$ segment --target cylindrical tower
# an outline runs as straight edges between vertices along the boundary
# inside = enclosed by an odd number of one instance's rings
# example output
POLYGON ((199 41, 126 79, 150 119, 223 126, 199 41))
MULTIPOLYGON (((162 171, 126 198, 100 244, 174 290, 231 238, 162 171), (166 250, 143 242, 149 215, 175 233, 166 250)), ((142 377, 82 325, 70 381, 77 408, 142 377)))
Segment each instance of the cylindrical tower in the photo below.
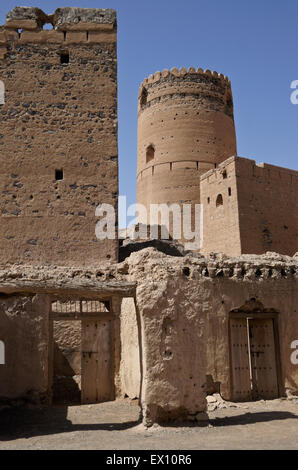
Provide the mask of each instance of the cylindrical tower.
MULTIPOLYGON (((144 80, 140 88, 138 103, 138 155, 137 178, 137 202, 144 205, 149 213, 150 204, 156 204, 191 203, 192 205, 200 203, 200 176, 204 173, 229 157, 236 154, 236 139, 233 112, 233 103, 230 80, 221 74, 207 70, 189 68, 188 72, 184 67, 179 70, 175 68, 170 71, 157 72, 144 80)), ((139 221, 146 223, 140 215, 139 221)))

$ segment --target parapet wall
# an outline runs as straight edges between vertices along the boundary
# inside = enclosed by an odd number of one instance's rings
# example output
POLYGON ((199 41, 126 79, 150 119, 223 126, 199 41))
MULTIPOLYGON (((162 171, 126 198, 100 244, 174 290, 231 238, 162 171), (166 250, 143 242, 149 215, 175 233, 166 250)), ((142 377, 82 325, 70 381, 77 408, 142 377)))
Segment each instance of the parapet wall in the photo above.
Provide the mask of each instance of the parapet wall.
POLYGON ((221 174, 230 167, 232 168, 234 162, 238 163, 237 164, 236 168, 240 177, 240 162, 243 167, 245 163, 246 175, 248 178, 255 177, 259 177, 265 180, 269 180, 276 179, 280 180, 284 184, 297 185, 298 171, 265 163, 261 163, 257 164, 255 160, 237 156, 232 156, 223 162, 219 164, 217 168, 207 171, 201 178, 201 182, 207 179, 209 183, 216 181, 221 174))
POLYGON ((174 95, 175 93, 190 94, 196 96, 200 96, 204 95, 205 99, 209 98, 210 102, 213 102, 213 109, 216 105, 221 105, 221 109, 233 118, 233 104, 231 92, 231 83, 227 76, 219 74, 215 71, 205 70, 191 67, 187 70, 183 67, 179 69, 173 67, 171 70, 165 69, 161 72, 155 72, 154 76, 152 74, 142 82, 139 91, 139 112, 154 104, 158 101, 160 101, 169 94, 174 95), (147 102, 142 104, 141 97, 145 88, 147 95, 147 102))
POLYGON ((11 43, 19 44, 34 43, 40 44, 49 43, 54 43, 66 46, 70 44, 94 44, 104 42, 112 42, 116 41, 117 24, 116 21, 116 14, 115 10, 99 9, 65 8, 59 8, 51 15, 46 15, 41 9, 30 7, 17 7, 7 14, 5 25, 0 27, 0 59, 4 58, 11 43), (43 26, 49 23, 53 25, 53 30, 43 30, 43 26))
POLYGON ((6 15, 6 22, 5 27, 13 29, 23 28, 29 30, 42 28, 45 24, 50 23, 52 24, 54 29, 65 31, 68 30, 92 30, 111 29, 116 26, 116 10, 108 9, 79 8, 73 7, 67 7, 59 8, 51 15, 45 14, 41 9, 34 7, 16 7, 6 15))

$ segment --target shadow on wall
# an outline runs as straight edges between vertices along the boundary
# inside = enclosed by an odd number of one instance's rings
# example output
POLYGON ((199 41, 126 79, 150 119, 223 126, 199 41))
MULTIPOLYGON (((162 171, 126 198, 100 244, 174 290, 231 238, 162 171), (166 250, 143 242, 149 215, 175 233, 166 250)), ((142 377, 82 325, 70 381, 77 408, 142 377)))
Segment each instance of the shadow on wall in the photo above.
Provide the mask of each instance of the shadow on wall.
POLYGON ((137 241, 126 239, 119 248, 119 262, 123 261, 130 256, 131 253, 139 251, 149 247, 152 247, 161 252, 169 256, 173 256, 180 257, 185 256, 187 253, 182 245, 178 242, 174 240, 165 240, 153 239, 141 241, 135 240, 137 241))
POLYGON ((207 395, 211 395, 215 393, 219 393, 221 392, 220 390, 221 382, 217 381, 214 381, 214 380, 212 375, 206 375, 206 393, 207 395))
POLYGON ((76 372, 71 366, 70 362, 61 349, 60 349, 58 344, 54 341, 54 364, 53 389, 52 387, 53 395, 52 399, 54 404, 81 404, 81 374, 76 374, 76 372))

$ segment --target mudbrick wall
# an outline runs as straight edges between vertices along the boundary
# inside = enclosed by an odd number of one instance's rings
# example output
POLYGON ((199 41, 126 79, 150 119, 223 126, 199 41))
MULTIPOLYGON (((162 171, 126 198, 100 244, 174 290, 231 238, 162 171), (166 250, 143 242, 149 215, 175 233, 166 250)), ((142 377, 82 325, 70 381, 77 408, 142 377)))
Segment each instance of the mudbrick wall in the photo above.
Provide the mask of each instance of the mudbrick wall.
POLYGON ((265 255, 243 255, 239 258, 213 254, 209 259, 199 254, 187 254, 181 257, 169 256, 151 247, 131 254, 123 263, 102 265, 100 272, 95 269, 56 268, 42 267, 36 268, 17 266, 0 269, 1 302, 0 331, 6 331, 5 337, 0 337, 7 345, 7 364, 0 366, 0 397, 23 395, 31 390, 43 397, 47 384, 45 376, 48 367, 47 346, 47 296, 43 298, 40 294, 32 296, 36 305, 33 313, 27 314, 27 296, 16 297, 13 293, 18 287, 23 290, 34 290, 32 283, 42 289, 46 286, 64 291, 75 287, 78 295, 96 295, 102 284, 107 289, 117 289, 117 296, 132 297, 132 286, 136 286, 135 299, 123 302, 119 325, 115 319, 115 381, 118 395, 139 396, 145 425, 150 425, 155 422, 183 418, 200 421, 205 418, 206 392, 211 383, 216 384, 224 398, 229 399, 231 395, 231 365, 229 353, 229 318, 231 312, 254 303, 264 311, 273 311, 277 313, 281 374, 281 396, 287 391, 298 394, 298 366, 291 359, 291 344, 298 339, 298 258, 269 253, 265 255), (8 354, 9 341, 19 354, 8 354), (35 364, 33 375, 32 360, 35 364), (120 333, 121 329, 129 334, 120 333))
MULTIPOLYGON (((205 395, 211 385, 227 399, 232 399, 231 367, 229 333, 229 320, 231 311, 252 305, 252 311, 257 305, 257 311, 276 312, 280 349, 281 376, 280 394, 284 396, 288 392, 298 394, 298 366, 291 361, 292 343, 298 339, 298 259, 271 253, 261 256, 228 257, 223 255, 214 255, 208 259, 198 254, 181 257, 168 256, 150 247, 132 254, 120 266, 122 271, 126 271, 129 279, 137 281, 136 300, 136 315, 132 306, 125 305, 122 313, 126 328, 132 330, 134 324, 139 323, 141 360, 141 390, 140 394, 145 424, 170 419, 180 416, 201 420, 205 409, 205 395)), ((137 393, 138 369, 131 353, 134 347, 131 340, 127 355, 123 348, 122 365, 134 378, 122 392, 132 396, 137 393)))
POLYGON ((267 251, 274 251, 291 256, 298 251, 298 172, 288 169, 266 164, 257 164, 253 160, 237 157, 232 157, 221 164, 217 169, 207 172, 201 179, 201 189, 203 209, 203 244, 202 253, 208 253, 214 251, 221 251, 230 255, 239 255, 243 253, 252 253, 261 254, 267 251))
POLYGON ((201 252, 207 254, 211 252, 222 252, 234 256, 242 254, 239 226, 239 212, 238 189, 236 174, 236 159, 231 157, 218 166, 218 168, 207 172, 201 177, 201 202, 203 210, 203 217, 202 222, 203 226, 202 235, 202 245, 201 252))
MULTIPOLYGON (((191 68, 187 70, 185 68, 168 70, 156 73, 143 81, 139 94, 138 117, 138 158, 137 181, 137 202, 142 204, 146 207, 149 215, 149 204, 191 203, 192 207, 200 202, 200 176, 227 158, 237 153, 233 111, 233 103, 230 81, 220 73, 191 68)), ((138 220, 145 222, 141 213, 138 220)))
POLYGON ((61 297, 74 298, 110 299, 115 313, 114 328, 116 340, 114 346, 115 363, 113 369, 115 386, 119 395, 120 380, 119 373, 120 350, 119 311, 119 297, 134 295, 135 285, 126 281, 126 277, 118 273, 114 264, 103 262, 100 269, 91 269, 50 266, 35 266, 16 264, 12 266, 4 265, 0 266, 0 340, 5 344, 5 363, 0 365, 0 403, 19 404, 26 402, 48 403, 53 393, 61 401, 61 384, 54 380, 54 390, 50 390, 53 376, 79 379, 80 369, 80 321, 53 321, 50 317, 51 303, 61 297), (50 332, 53 323, 53 339, 50 332))
POLYGON ((9 401, 10 403, 17 404, 20 399, 30 402, 45 402, 47 397, 48 379, 48 318, 47 313, 49 306, 48 296, 40 294, 36 295, 32 294, 24 295, 10 295, 0 294, 0 335, 5 345, 5 365, 0 366, 0 403, 9 401))
POLYGON ((68 266, 95 265, 102 259, 117 260, 117 240, 98 240, 95 235, 96 222, 95 209, 101 203, 108 203, 117 209, 118 181, 117 104, 116 13, 112 10, 61 8, 49 17, 37 8, 17 7, 8 14, 6 24, 0 28, 0 77, 5 87, 5 104, 0 105, 1 222, 0 237, 0 261, 12 264, 21 260, 28 264, 52 264, 68 266), (44 23, 52 23, 54 30, 43 30, 44 23))
POLYGON ((120 335, 121 343, 120 377, 121 384, 120 387, 120 394, 126 396, 132 399, 139 397, 140 391, 141 370, 140 369, 140 346, 137 319, 136 303, 134 298, 123 298, 121 304, 120 328, 121 336, 120 335))

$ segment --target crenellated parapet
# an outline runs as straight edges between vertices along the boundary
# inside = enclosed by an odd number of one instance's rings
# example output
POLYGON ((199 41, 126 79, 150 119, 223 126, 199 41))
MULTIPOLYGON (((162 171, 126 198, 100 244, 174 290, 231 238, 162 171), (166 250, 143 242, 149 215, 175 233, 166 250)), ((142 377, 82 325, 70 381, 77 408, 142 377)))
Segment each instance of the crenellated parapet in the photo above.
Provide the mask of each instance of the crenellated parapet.
POLYGON ((110 30, 115 28, 117 23, 116 20, 116 11, 112 9, 97 9, 79 8, 65 7, 63 8, 58 8, 52 16, 52 22, 55 29, 65 31, 69 31, 73 30, 80 31, 84 30, 89 31, 110 30))
POLYGON ((34 43, 38 44, 47 43, 54 43, 63 45, 76 44, 90 44, 103 42, 107 43, 116 41, 116 33, 117 27, 116 14, 115 10, 107 9, 70 8, 72 7, 59 8, 51 15, 45 14, 41 9, 33 7, 16 7, 6 15, 6 24, 0 27, 0 59, 5 57, 7 50, 7 46, 12 43, 17 44, 21 44, 34 43), (43 30, 43 26, 50 23, 54 28, 51 30, 43 30))
POLYGON ((22 28, 28 30, 41 29, 44 25, 48 23, 52 24, 54 29, 63 31, 74 30, 78 31, 95 30, 105 30, 114 29, 116 26, 116 14, 115 10, 109 9, 78 8, 70 7, 58 8, 53 14, 49 15, 45 14, 41 9, 33 7, 16 7, 6 15, 6 19, 5 28, 16 29, 22 28))
POLYGON ((179 69, 175 68, 170 70, 166 69, 161 72, 158 71, 151 75, 142 82, 139 91, 139 112, 155 104, 159 105, 161 100, 165 102, 170 96, 172 100, 187 96, 193 99, 203 99, 205 107, 223 112, 233 118, 233 104, 230 80, 222 74, 218 74, 216 71, 204 70, 200 68, 196 69, 193 66, 187 69, 183 67, 179 69))
POLYGON ((198 68, 190 67, 187 70, 184 66, 179 69, 177 68, 168 69, 164 69, 162 72, 158 71, 153 74, 150 74, 149 77, 144 79, 140 87, 140 92, 144 86, 154 83, 164 78, 168 77, 172 75, 175 77, 179 77, 183 78, 188 74, 195 76, 196 75, 211 77, 222 80, 228 85, 231 85, 231 83, 227 76, 222 75, 224 74, 219 74, 215 71, 210 71, 209 69, 203 70, 202 68, 198 68))
POLYGON ((11 29, 16 30, 20 28, 23 28, 27 30, 34 30, 40 28, 42 28, 44 24, 51 22, 48 15, 45 14, 41 9, 34 7, 15 7, 14 9, 7 13, 5 27, 11 29))

